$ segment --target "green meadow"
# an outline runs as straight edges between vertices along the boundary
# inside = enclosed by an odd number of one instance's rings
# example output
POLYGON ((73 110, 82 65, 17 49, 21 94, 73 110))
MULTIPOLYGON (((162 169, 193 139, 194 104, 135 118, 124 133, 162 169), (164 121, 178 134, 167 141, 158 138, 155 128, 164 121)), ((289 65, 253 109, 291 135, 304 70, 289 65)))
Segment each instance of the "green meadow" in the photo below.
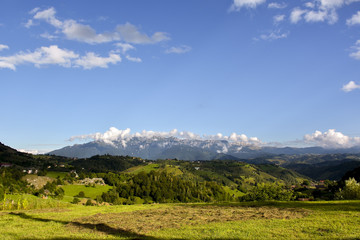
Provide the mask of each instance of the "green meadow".
POLYGON ((327 201, 305 202, 275 202, 259 202, 212 204, 161 204, 106 206, 88 206, 64 204, 60 204, 56 207, 28 210, 9 210, 0 212, 0 219, 1 239, 130 239, 157 239, 161 240, 170 239, 360 239, 360 201, 327 201))
POLYGON ((74 196, 78 195, 80 191, 83 191, 85 193, 85 197, 89 198, 96 199, 96 196, 100 195, 104 192, 106 192, 113 187, 106 185, 102 186, 102 185, 89 186, 83 185, 62 185, 61 188, 63 188, 65 192, 64 194, 64 198, 63 200, 71 202, 72 201, 74 196))

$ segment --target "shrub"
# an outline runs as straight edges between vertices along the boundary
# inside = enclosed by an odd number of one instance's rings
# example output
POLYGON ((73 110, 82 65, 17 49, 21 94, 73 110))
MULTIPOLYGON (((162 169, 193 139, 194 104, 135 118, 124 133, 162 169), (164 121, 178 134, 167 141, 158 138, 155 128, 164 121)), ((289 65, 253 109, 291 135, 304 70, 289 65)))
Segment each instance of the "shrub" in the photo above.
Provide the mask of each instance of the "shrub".
POLYGON ((85 205, 88 206, 92 206, 93 205, 91 199, 88 199, 85 205))
POLYGON ((85 196, 85 195, 84 191, 81 191, 77 194, 79 195, 74 196, 77 197, 84 198, 85 196))
POLYGON ((348 200, 355 199, 360 199, 360 183, 359 183, 353 178, 349 178, 349 179, 345 181, 345 185, 344 190, 340 192, 343 199, 350 199, 348 200))
POLYGON ((72 202, 74 204, 78 204, 80 202, 79 198, 75 197, 72 202))

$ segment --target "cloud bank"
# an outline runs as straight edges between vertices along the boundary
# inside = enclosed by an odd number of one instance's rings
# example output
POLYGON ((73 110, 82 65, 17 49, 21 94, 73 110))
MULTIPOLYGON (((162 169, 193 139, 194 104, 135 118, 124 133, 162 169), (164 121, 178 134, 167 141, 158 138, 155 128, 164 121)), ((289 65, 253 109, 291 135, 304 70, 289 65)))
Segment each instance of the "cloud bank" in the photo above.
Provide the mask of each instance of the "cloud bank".
POLYGON ((360 137, 351 137, 347 136, 340 132, 336 132, 336 130, 334 129, 329 129, 329 130, 323 133, 320 131, 316 131, 312 134, 308 134, 304 136, 304 140, 306 143, 310 143, 326 148, 348 148, 356 146, 360 146, 360 137))
MULTIPOLYGON (((154 44, 165 41, 170 40, 169 34, 162 32, 155 32, 151 35, 141 32, 138 27, 128 22, 124 24, 119 24, 112 30, 99 33, 89 25, 80 22, 73 19, 60 19, 57 15, 54 6, 47 9, 35 8, 28 12, 32 17, 24 25, 27 29, 44 22, 55 28, 54 33, 45 32, 39 35, 41 37, 51 41, 64 37, 69 40, 72 40, 93 45, 114 42, 115 49, 110 51, 107 56, 90 51, 80 54, 68 49, 62 48, 57 45, 43 46, 39 47, 34 50, 21 51, 7 56, 0 56, 0 69, 7 69, 16 70, 18 65, 31 64, 39 68, 44 66, 53 65, 69 68, 80 68, 84 69, 103 68, 108 68, 110 64, 116 64, 122 61, 120 54, 129 61, 138 63, 143 62, 141 58, 131 56, 126 52, 137 49, 131 44, 154 44)), ((0 52, 9 48, 9 46, 0 43, 0 52)), ((178 49, 178 53, 189 51, 190 47, 178 49)))
POLYGON ((16 70, 16 65, 27 64, 33 64, 37 67, 40 67, 48 65, 56 65, 69 68, 70 67, 81 67, 85 69, 91 69, 96 67, 107 68, 110 63, 115 64, 121 61, 121 57, 114 53, 110 53, 108 57, 101 57, 96 54, 92 52, 88 52, 85 56, 81 56, 78 54, 70 50, 60 48, 56 45, 52 45, 48 47, 41 47, 33 51, 21 52, 14 55, 8 56, 0 56, 0 68, 7 68, 12 70, 16 70))
POLYGON ((88 25, 80 23, 78 21, 71 19, 60 20, 56 15, 56 11, 54 7, 50 7, 50 8, 43 10, 36 8, 29 12, 33 15, 32 19, 29 19, 25 26, 29 28, 35 25, 35 21, 43 21, 55 27, 56 31, 55 33, 63 33, 67 39, 76 41, 83 42, 90 44, 97 44, 110 42, 117 41, 121 40, 129 43, 138 44, 154 44, 160 42, 165 41, 170 39, 167 33, 163 32, 156 32, 150 36, 144 33, 141 33, 138 28, 130 23, 121 24, 117 25, 115 29, 107 32, 97 33, 95 29, 88 25))
POLYGON ((173 137, 181 139, 196 140, 224 140, 232 142, 236 142, 242 145, 257 145, 262 143, 258 138, 254 137, 248 137, 244 134, 239 134, 233 133, 228 136, 219 133, 215 135, 199 135, 191 132, 185 131, 178 131, 176 128, 168 132, 162 132, 148 131, 144 130, 140 132, 132 133, 129 128, 122 130, 118 129, 112 126, 109 130, 104 133, 98 133, 76 136, 74 136, 69 139, 70 141, 79 140, 88 140, 103 141, 110 144, 116 141, 128 140, 135 137, 142 138, 149 138, 147 139, 156 138, 168 138, 173 137))
MULTIPOLYGON (((151 139, 155 140, 159 138, 174 138, 188 140, 193 140, 206 141, 210 140, 221 141, 227 141, 242 146, 274 146, 273 143, 269 143, 263 142, 256 137, 249 137, 244 134, 233 133, 227 136, 220 133, 213 135, 201 135, 186 131, 179 131, 176 129, 166 132, 160 132, 144 130, 140 132, 131 133, 131 129, 127 128, 122 130, 115 127, 111 127, 106 132, 102 133, 99 132, 95 133, 76 136, 72 136, 69 141, 81 140, 86 141, 92 140, 97 141, 102 141, 109 144, 114 144, 114 142, 121 142, 125 147, 127 142, 133 138, 151 139)), ((301 145, 314 146, 318 146, 331 149, 342 148, 352 148, 350 147, 360 146, 360 137, 349 137, 340 132, 338 132, 334 129, 330 129, 326 132, 316 131, 311 134, 306 134, 301 141, 297 140, 297 144, 302 143, 301 145)), ((281 144, 276 147, 283 147, 287 145, 281 144)))

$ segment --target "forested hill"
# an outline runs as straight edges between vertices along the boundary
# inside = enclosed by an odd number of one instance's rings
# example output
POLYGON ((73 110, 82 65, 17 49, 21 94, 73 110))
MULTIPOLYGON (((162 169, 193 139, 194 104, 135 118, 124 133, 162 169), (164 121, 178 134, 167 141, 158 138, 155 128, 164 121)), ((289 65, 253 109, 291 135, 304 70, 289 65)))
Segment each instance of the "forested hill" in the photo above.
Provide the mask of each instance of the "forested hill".
POLYGON ((39 170, 47 170, 68 171, 75 170, 78 172, 84 171, 97 173, 104 172, 111 172, 138 173, 142 171, 149 172, 153 170, 157 171, 170 172, 188 180, 213 181, 223 185, 235 187, 239 186, 246 187, 254 184, 258 182, 282 182, 286 184, 294 184, 306 178, 293 171, 271 164, 265 164, 255 165, 234 160, 193 161, 171 160, 162 160, 152 161, 134 157, 126 156, 97 155, 90 158, 78 159, 62 157, 50 155, 35 155, 19 152, 16 150, 1 144, 0 153, 0 163, 9 163, 20 168, 35 168, 39 170))
POLYGON ((8 163, 14 165, 14 166, 30 168, 37 168, 39 169, 44 168, 50 165, 59 164, 65 164, 70 163, 71 159, 64 157, 58 156, 36 155, 20 152, 10 147, 5 145, 2 143, 0 143, 0 163, 8 163))

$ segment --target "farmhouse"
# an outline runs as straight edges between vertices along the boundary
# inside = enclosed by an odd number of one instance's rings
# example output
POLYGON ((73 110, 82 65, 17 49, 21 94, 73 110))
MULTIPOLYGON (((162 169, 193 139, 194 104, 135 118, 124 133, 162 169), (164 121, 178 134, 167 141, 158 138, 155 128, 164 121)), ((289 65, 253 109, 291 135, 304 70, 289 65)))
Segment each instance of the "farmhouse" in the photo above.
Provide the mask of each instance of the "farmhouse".
POLYGON ((13 165, 9 163, 0 163, 0 168, 5 168, 10 167, 13 165))

